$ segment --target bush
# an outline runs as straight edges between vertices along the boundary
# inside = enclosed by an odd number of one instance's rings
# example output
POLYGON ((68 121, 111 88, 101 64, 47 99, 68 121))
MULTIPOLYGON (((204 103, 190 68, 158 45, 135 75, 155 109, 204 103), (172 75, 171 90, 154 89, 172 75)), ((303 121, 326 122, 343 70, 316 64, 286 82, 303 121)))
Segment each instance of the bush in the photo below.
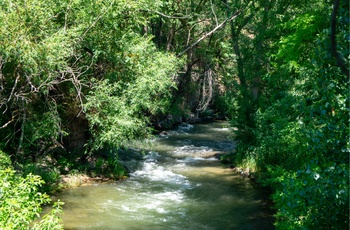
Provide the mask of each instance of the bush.
MULTIPOLYGON (((29 173, 26 177, 20 177, 13 169, 9 168, 7 169, 0 169, 0 229, 27 229, 32 226, 34 221, 38 220, 42 211, 42 205, 49 203, 51 200, 48 195, 38 192, 38 187, 42 185, 44 182, 40 177, 29 173)), ((60 218, 56 215, 61 211, 60 207, 62 203, 58 201, 55 206, 52 212, 44 216, 42 220, 34 224, 34 229, 63 229, 60 223, 60 218)))
POLYGON ((325 168, 320 168, 315 164, 295 173, 285 173, 280 177, 281 181, 281 188, 277 190, 273 197, 278 210, 277 215, 277 223, 276 227, 279 229, 347 229, 349 226, 349 220, 348 216, 349 212, 348 174, 346 165, 340 165, 332 164, 325 168))
POLYGON ((36 163, 31 163, 33 164, 28 164, 24 166, 23 173, 25 176, 31 174, 40 176, 40 178, 45 182, 40 186, 39 190, 42 192, 46 192, 49 193, 54 191, 58 189, 59 188, 59 184, 61 177, 59 170, 56 168, 48 166, 44 166, 40 164, 36 163))
POLYGON ((11 161, 8 155, 1 150, 0 151, 0 170, 5 169, 11 167, 11 161))

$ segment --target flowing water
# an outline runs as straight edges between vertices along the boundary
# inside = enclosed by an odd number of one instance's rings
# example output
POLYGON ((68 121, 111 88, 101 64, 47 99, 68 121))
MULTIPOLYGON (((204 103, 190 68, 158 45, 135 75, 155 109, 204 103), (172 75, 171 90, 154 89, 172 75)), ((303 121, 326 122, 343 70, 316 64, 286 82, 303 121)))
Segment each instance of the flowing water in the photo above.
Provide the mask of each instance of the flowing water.
MULTIPOLYGON (((58 196, 65 204, 63 209, 64 213, 62 217, 65 229, 145 229, 194 229, 216 230, 233 229, 273 229, 271 214, 266 207, 266 195, 264 191, 254 187, 250 180, 237 175, 229 168, 223 167, 217 157, 221 154, 234 149, 235 145, 228 138, 230 131, 226 122, 217 122, 208 124, 185 125, 152 140, 152 150, 147 150, 140 160, 128 160, 123 162, 132 172, 127 180, 106 184, 91 184, 64 191, 58 196)), ((140 152, 136 148, 134 152, 140 152)))

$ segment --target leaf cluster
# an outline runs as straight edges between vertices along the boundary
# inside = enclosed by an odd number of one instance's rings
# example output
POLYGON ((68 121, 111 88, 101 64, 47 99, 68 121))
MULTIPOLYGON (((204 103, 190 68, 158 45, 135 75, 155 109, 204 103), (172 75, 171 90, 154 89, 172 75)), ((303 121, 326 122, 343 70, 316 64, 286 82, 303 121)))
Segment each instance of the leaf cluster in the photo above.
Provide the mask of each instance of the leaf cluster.
MULTIPOLYGON (((58 215, 61 211, 61 206, 63 203, 59 201, 55 204, 54 208, 51 213, 47 214, 40 221, 39 219, 42 212, 42 205, 49 203, 51 200, 47 194, 40 193, 38 189, 44 182, 38 175, 29 174, 24 177, 20 176, 17 172, 10 167, 2 164, 0 171, 0 228, 3 229, 63 229, 58 215)), ((9 161, 9 157, 1 151, 0 152, 1 159, 5 159, 1 163, 9 161)))

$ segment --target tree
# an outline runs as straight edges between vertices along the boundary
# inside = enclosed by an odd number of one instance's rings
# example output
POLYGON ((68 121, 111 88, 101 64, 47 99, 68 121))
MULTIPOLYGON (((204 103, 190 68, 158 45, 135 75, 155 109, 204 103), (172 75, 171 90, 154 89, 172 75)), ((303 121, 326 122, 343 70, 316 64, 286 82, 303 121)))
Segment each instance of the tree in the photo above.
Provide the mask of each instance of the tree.
MULTIPOLYGON (((279 229, 347 228, 348 224, 347 218, 349 197, 345 192, 348 188, 348 154, 344 154, 348 148, 348 105, 347 92, 349 81, 334 53, 334 31, 338 31, 336 36, 337 40, 337 51, 340 57, 348 57, 347 42, 343 38, 346 32, 344 25, 348 19, 346 15, 348 4, 343 3, 339 5, 341 14, 337 17, 336 30, 334 30, 334 8, 331 4, 316 2, 306 5, 288 1, 268 2, 254 2, 266 11, 256 11, 256 19, 246 25, 246 29, 255 35, 241 43, 240 55, 245 61, 242 72, 248 85, 253 89, 255 79, 259 79, 259 93, 255 104, 244 103, 245 96, 236 104, 234 120, 249 124, 249 136, 240 131, 236 162, 244 167, 255 168, 261 177, 261 181, 274 189, 273 198, 277 206, 276 225, 279 229), (249 106, 249 118, 245 112, 245 106, 249 106), (270 14, 279 16, 272 18, 270 14)), ((239 128, 245 131, 247 126, 240 125, 239 128)), ((350 61, 342 59, 346 64, 350 61)))
POLYGON ((120 132, 115 134, 120 140, 137 136, 136 130, 142 133, 152 117, 165 111, 169 94, 173 89, 172 80, 178 66, 174 55, 158 52, 151 43, 152 36, 141 36, 141 30, 155 14, 148 9, 155 11, 162 5, 161 1, 119 1, 113 0, 98 2, 88 0, 55 2, 50 0, 44 1, 31 0, 15 2, 5 1, 0 4, 1 15, 0 74, 1 95, 0 106, 3 115, 1 118, 0 135, 2 139, 1 146, 8 151, 13 152, 12 157, 17 160, 42 158, 53 152, 81 152, 91 136, 96 137, 103 133, 93 118, 97 116, 91 104, 84 105, 105 86, 105 90, 114 92, 115 100, 124 106, 112 110, 112 114, 121 117, 128 114, 128 118, 135 121, 128 124, 126 129, 124 120, 113 121, 122 122, 120 132), (149 83, 151 76, 154 84, 148 89, 145 83, 149 83), (137 101, 136 97, 144 97, 143 101, 137 101), (155 53, 151 55, 142 49, 155 53), (93 125, 89 127, 89 118, 93 125))
MULTIPOLYGON (((81 86, 77 77, 76 68, 70 64, 68 59, 73 56, 74 45, 78 36, 77 31, 66 28, 56 20, 61 13, 55 2, 30 0, 32 1, 18 1, 14 3, 10 1, 3 1, 0 5, 1 9, 0 13, 2 21, 0 28, 1 32, 0 55, 0 84, 1 88, 0 105, 2 115, 1 120, 0 135, 2 140, 1 147, 14 153, 13 157, 19 159, 25 156, 25 152, 35 151, 38 156, 62 145, 56 141, 65 134, 61 125, 60 106, 57 102, 61 99, 60 86, 68 83, 70 89, 79 90, 81 86)), ((80 99, 81 95, 78 90, 76 94, 80 99)))

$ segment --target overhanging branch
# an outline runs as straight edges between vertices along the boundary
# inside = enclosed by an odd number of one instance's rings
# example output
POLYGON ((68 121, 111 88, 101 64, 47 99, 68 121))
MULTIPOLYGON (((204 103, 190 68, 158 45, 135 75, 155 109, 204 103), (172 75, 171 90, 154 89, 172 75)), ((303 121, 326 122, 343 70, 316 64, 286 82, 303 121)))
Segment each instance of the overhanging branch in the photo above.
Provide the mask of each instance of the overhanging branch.
POLYGON ((163 17, 171 19, 187 19, 191 17, 189 16, 181 16, 167 15, 158 11, 157 11, 154 10, 149 12, 153 12, 163 17))
POLYGON ((191 49, 195 46, 200 42, 209 36, 213 34, 217 31, 222 28, 226 25, 226 23, 231 21, 237 17, 239 16, 242 11, 242 9, 238 11, 230 17, 226 19, 221 23, 214 28, 214 29, 209 32, 205 34, 199 39, 195 42, 193 43, 189 46, 183 51, 176 56, 179 57, 180 57, 184 55, 187 51, 191 49))

